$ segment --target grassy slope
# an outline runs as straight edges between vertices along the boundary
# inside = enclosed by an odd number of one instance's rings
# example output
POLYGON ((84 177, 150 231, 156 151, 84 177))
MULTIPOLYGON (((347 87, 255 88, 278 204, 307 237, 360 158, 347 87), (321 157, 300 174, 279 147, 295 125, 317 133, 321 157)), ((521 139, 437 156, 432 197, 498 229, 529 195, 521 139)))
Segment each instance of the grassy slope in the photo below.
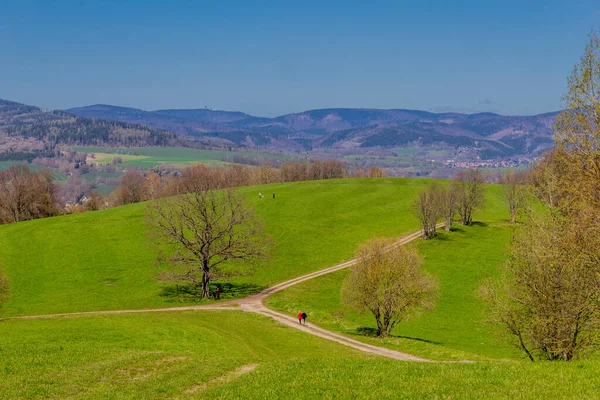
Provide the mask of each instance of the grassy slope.
POLYGON ((372 357, 282 326, 267 318, 250 313, 205 311, 190 312, 96 316, 42 320, 0 321, 0 398, 84 398, 88 399, 173 398, 414 398, 458 398, 463 399, 528 398, 598 398, 600 394, 600 377, 598 364, 590 362, 564 363, 528 363, 524 362, 459 364, 429 363, 412 363, 372 357), (240 367, 257 363, 257 368, 246 375, 223 377, 240 367))
MULTIPOLYGON (((474 364, 410 363, 369 357, 287 328, 254 314, 224 311, 141 314, 33 320, 0 320, 0 398, 84 397, 89 398, 277 398, 535 398, 600 398, 600 367, 593 361, 571 363, 479 362, 474 364), (258 363, 256 371, 236 378, 213 380, 243 365, 258 363), (207 383, 195 393, 185 393, 188 388, 207 383)), ((16 295, 21 295, 27 311, 50 309, 55 302, 61 308, 112 307, 138 301, 146 306, 159 288, 150 277, 138 279, 152 258, 143 244, 140 221, 143 206, 139 205, 102 212, 0 227, 0 259, 8 265, 16 295), (114 286, 101 280, 112 275, 119 277, 114 286), (87 251, 69 252, 68 244, 87 251), (32 284, 15 278, 25 274, 32 284), (19 250, 28 255, 27 259, 18 255, 19 250)), ((469 295, 477 274, 493 273, 492 264, 509 232, 503 226, 504 212, 497 192, 491 192, 488 211, 477 218, 490 224, 452 233, 444 240, 417 243, 426 260, 426 267, 441 280, 442 294, 437 311, 402 326, 401 334, 435 341, 437 336, 449 353, 460 354, 460 349, 495 356, 489 349, 467 347, 479 334, 470 319, 477 317, 478 303, 469 295), (438 311, 453 312, 448 318, 438 311)), ((389 218, 376 218, 382 225, 355 223, 348 234, 358 241, 375 233, 384 234, 403 229, 398 221, 390 221, 395 212, 379 210, 377 195, 385 198, 388 188, 368 191, 370 182, 334 183, 327 189, 304 184, 277 187, 278 201, 288 193, 286 207, 297 207, 294 213, 254 199, 266 221, 279 221, 277 226, 266 225, 281 243, 275 260, 283 275, 296 275, 296 269, 316 269, 313 264, 286 264, 286 249, 309 247, 303 258, 314 258, 324 251, 336 253, 319 256, 322 262, 355 250, 350 242, 341 246, 312 234, 322 228, 312 223, 310 209, 327 200, 323 197, 303 209, 297 196, 312 194, 318 196, 328 189, 333 194, 375 195, 368 204, 378 206, 367 212, 389 218), (286 216, 297 230, 285 234, 286 216), (303 237, 307 242, 294 243, 303 237)), ((362 321, 348 318, 349 330, 363 325, 362 321)), ((6 311, 16 313, 18 303, 14 296, 6 311)), ((257 281, 273 279, 267 270, 256 276, 257 281)), ((419 181, 394 181, 393 185, 418 185, 419 181)), ((253 199, 258 189, 266 191, 272 187, 245 189, 253 199)), ((356 218, 349 209, 341 213, 351 221, 356 218)), ((324 287, 321 283, 310 288, 317 293, 324 287)), ((319 310, 315 310, 309 318, 317 319, 319 310)), ((332 219, 326 211, 320 218, 332 219)), ((406 193, 418 189, 405 187, 406 193)), ((406 219, 406 228, 414 223, 406 219)), ((276 300, 283 301, 292 292, 276 300)), ((437 350, 423 349, 435 355, 437 350)), ((357 206, 354 199, 347 206, 357 206)), ((403 200, 395 200, 400 208, 403 200)))
MULTIPOLYGON (((0 263, 4 264, 13 288, 11 297, 1 310, 2 316, 115 309, 148 308, 174 305, 172 298, 160 296, 161 288, 154 278, 157 271, 154 267, 155 250, 148 244, 143 221, 144 203, 104 211, 33 221, 0 227, 0 263)), ((252 277, 238 278, 234 283, 252 285, 253 290, 351 258, 358 244, 374 236, 398 236, 416 229, 418 224, 408 211, 410 203, 420 188, 427 184, 428 180, 394 179, 359 180, 319 181, 251 187, 241 189, 256 207, 257 212, 265 221, 267 231, 277 242, 271 265, 260 269, 252 277), (260 191, 268 195, 264 199, 257 198, 260 191), (270 192, 276 192, 276 200, 269 197, 270 192)), ((223 293, 225 298, 231 293, 223 293)))
POLYGON ((340 345, 313 337, 283 326, 270 319, 250 313, 222 311, 218 312, 191 312, 96 316, 42 320, 15 320, 0 322, 0 398, 62 398, 66 397, 95 398, 189 398, 202 396, 203 389, 191 395, 184 392, 188 389, 209 381, 239 367, 253 363, 261 364, 277 362, 292 363, 297 359, 336 358, 365 359, 364 355, 340 345))
POLYGON ((303 283, 271 296, 268 300, 269 306, 294 314, 299 310, 307 311, 311 321, 328 328, 352 335, 372 343, 384 344, 388 347, 436 359, 470 359, 515 357, 514 351, 507 346, 499 343, 482 323, 483 303, 475 297, 475 291, 485 277, 496 275, 506 246, 510 238, 511 227, 505 222, 506 213, 498 187, 489 187, 487 209, 475 216, 484 223, 471 227, 458 226, 452 233, 442 233, 440 238, 429 241, 420 240, 414 244, 425 258, 424 268, 438 278, 440 285, 440 295, 435 311, 422 314, 419 318, 401 323, 393 333, 394 337, 384 340, 368 338, 377 326, 370 314, 359 315, 340 302, 340 292, 343 281, 348 274, 347 270, 317 278, 303 283))

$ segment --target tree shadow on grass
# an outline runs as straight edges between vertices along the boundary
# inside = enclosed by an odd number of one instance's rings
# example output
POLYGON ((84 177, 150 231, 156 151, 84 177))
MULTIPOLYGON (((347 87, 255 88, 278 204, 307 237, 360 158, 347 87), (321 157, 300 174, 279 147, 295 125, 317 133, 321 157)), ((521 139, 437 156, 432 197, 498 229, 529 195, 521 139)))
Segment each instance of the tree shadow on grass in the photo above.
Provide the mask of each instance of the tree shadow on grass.
MULTIPOLYGON (((359 335, 368 337, 377 338, 377 334, 378 330, 376 328, 368 327, 360 327, 356 329, 355 333, 359 335)), ((411 337, 399 335, 390 335, 389 338, 393 338, 404 339, 423 342, 437 345, 441 345, 441 342, 433 341, 425 339, 411 337)))
POLYGON ((472 226, 484 227, 488 227, 489 225, 487 223, 479 221, 474 221, 473 223, 472 221, 472 226))
MULTIPOLYGON (((202 287, 198 285, 175 284, 162 287, 161 291, 159 295, 167 300, 167 302, 199 302, 208 300, 201 297, 202 291, 202 287)), ((221 283, 211 284, 210 291, 213 296, 218 287, 220 290, 220 300, 228 300, 246 297, 259 292, 266 288, 264 286, 249 284, 221 283)))

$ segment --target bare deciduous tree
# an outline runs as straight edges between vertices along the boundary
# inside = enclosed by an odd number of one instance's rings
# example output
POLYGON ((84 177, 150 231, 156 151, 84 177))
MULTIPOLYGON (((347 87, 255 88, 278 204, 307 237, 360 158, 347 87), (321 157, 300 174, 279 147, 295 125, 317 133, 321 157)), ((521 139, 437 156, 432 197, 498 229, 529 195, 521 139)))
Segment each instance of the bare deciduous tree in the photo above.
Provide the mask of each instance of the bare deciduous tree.
POLYGON ((124 176, 122 177, 120 185, 116 188, 112 196, 114 205, 123 205, 135 203, 148 200, 148 193, 144 181, 143 175, 137 171, 131 170, 126 172, 124 176))
POLYGON ((351 267, 351 271, 342 288, 342 298, 345 303, 361 312, 369 312, 375 317, 378 329, 378 335, 382 337, 388 336, 398 323, 413 316, 421 310, 428 310, 433 308, 437 292, 437 281, 421 269, 422 259, 415 249, 410 249, 402 247, 389 248, 389 242, 381 239, 375 239, 360 247, 357 255, 358 263, 351 267))
POLYGON ((501 178, 501 183, 504 187, 506 201, 508 202, 511 223, 515 224, 517 215, 522 210, 526 200, 526 190, 524 184, 524 179, 523 175, 512 170, 507 170, 501 178))
POLYGON ((60 212, 56 205, 57 189, 53 181, 54 174, 49 170, 45 169, 33 173, 26 165, 15 165, 0 173, 0 223, 10 223, 56 215, 60 212))
POLYGON ((564 176, 566 171, 566 167, 563 162, 564 158, 562 153, 565 153, 557 148, 544 154, 530 169, 530 177, 533 188, 533 192, 538 199, 552 210, 559 208, 560 204, 564 206, 566 198, 566 190, 565 185, 567 181, 564 176))
POLYGON ((443 193, 443 189, 438 183, 434 182, 427 187, 419 192, 418 196, 413 203, 413 213, 419 220, 423 228, 423 237, 429 239, 436 236, 436 225, 437 221, 442 215, 440 206, 443 193))
POLYGON ((537 358, 552 360, 570 360, 586 352, 596 350, 600 331, 598 260, 588 249, 590 243, 580 225, 553 213, 542 216, 531 216, 513 238, 510 252, 500 280, 486 282, 480 289, 480 294, 491 307, 490 320, 498 325, 512 339, 512 343, 533 361, 537 358))
POLYGON ((91 193, 87 199, 83 206, 85 211, 97 211, 103 209, 105 206, 105 201, 101 194, 96 190, 92 190, 91 193))
POLYGON ((169 264, 170 269, 169 278, 178 281, 183 281, 202 288, 202 298, 210 295, 209 287, 211 280, 223 276, 222 264, 227 263, 226 275, 236 274, 258 261, 265 260, 270 244, 263 232, 261 223, 240 195, 230 190, 203 190, 170 198, 156 200, 148 205, 148 222, 157 241, 164 250, 161 260, 169 264))
POLYGON ((451 231, 457 206, 457 187, 454 183, 446 188, 442 188, 442 191, 440 199, 440 214, 443 219, 444 223, 444 227, 446 231, 451 231))
POLYGON ((456 193, 457 197, 456 201, 457 207, 457 211, 461 218, 461 223, 464 225, 471 225, 473 221, 472 218, 474 210, 482 206, 484 202, 485 188, 485 181, 482 172, 477 169, 467 169, 458 173, 454 181, 456 189, 456 193))

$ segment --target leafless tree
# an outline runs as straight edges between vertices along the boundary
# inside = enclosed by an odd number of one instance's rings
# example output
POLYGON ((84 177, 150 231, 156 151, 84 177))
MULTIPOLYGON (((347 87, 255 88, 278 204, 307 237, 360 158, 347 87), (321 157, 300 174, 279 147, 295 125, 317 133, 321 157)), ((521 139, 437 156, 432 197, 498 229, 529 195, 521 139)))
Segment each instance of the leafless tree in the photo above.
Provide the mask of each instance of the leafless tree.
POLYGON ((212 279, 246 270, 257 262, 265 260, 271 243, 263 234, 262 225, 254 213, 246 204, 242 197, 229 188, 224 190, 204 190, 169 198, 160 199, 149 203, 147 220, 157 241, 165 251, 160 260, 169 264, 169 279, 185 282, 202 288, 202 298, 210 295, 209 286, 212 279), (227 267, 224 271, 225 262, 227 267))
POLYGON ((359 260, 351 269, 350 275, 344 282, 342 290, 342 299, 347 304, 360 312, 369 312, 375 317, 378 329, 378 336, 384 337, 389 335, 394 327, 400 322, 413 316, 421 310, 429 310, 434 307, 437 290, 437 281, 421 269, 422 259, 415 249, 410 249, 402 247, 389 248, 389 242, 381 239, 375 239, 360 247, 357 255, 359 260))
POLYGON ((461 223, 464 225, 471 225, 473 221, 473 214, 474 210, 482 206, 484 202, 485 188, 485 181, 482 172, 477 169, 467 169, 458 173, 454 181, 457 196, 456 201, 457 207, 457 211, 461 218, 461 223))
POLYGON ((509 207, 510 220, 513 225, 516 221, 517 214, 522 211, 526 201, 526 188, 524 184, 524 177, 523 175, 512 170, 506 170, 499 182, 504 186, 505 197, 509 207))
POLYGON ((96 190, 92 190, 89 196, 83 205, 85 211, 97 211, 103 209, 105 206, 105 201, 101 194, 96 190))
POLYGON ((54 174, 49 170, 45 169, 33 173, 26 165, 15 165, 0 173, 0 223, 10 223, 56 215, 60 212, 57 206, 57 188, 53 181, 54 174))
POLYGON ((443 188, 438 183, 434 182, 427 187, 420 191, 418 196, 413 203, 413 213, 420 220, 423 230, 423 237, 429 239, 436 236, 436 224, 439 218, 442 217, 441 206, 441 202, 443 194, 443 188))
POLYGON ((148 200, 148 193, 144 181, 144 177, 140 172, 133 170, 128 170, 122 178, 119 186, 115 190, 112 196, 112 202, 116 205, 123 205, 135 203, 148 200))
POLYGON ((457 206, 457 187, 454 183, 447 187, 442 187, 439 206, 440 210, 440 214, 444 222, 444 227, 446 231, 451 231, 457 206))
POLYGON ((144 180, 144 188, 147 195, 148 199, 154 199, 158 197, 161 191, 161 180, 160 176, 156 173, 152 171, 147 171, 144 180))
POLYGON ((547 213, 542 216, 531 216, 516 233, 511 244, 511 250, 500 279, 487 281, 480 289, 480 293, 490 306, 489 320, 497 325, 511 340, 516 347, 524 352, 532 362, 537 358, 551 360, 570 360, 588 352, 596 350, 599 344, 600 324, 598 258, 589 252, 587 237, 581 226, 555 213, 547 213))

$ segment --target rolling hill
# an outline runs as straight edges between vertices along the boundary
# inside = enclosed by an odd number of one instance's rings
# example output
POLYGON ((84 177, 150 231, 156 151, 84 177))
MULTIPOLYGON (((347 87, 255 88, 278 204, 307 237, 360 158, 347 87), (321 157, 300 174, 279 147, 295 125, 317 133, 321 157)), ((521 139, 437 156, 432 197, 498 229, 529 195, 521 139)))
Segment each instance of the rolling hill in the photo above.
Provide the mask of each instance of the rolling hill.
POLYGON ((455 113, 434 113, 416 110, 396 109, 387 110, 342 108, 313 110, 271 118, 254 117, 244 113, 204 109, 192 110, 166 110, 148 111, 104 105, 95 105, 67 110, 76 115, 144 124, 177 133, 181 135, 219 137, 237 144, 249 144, 291 150, 300 146, 306 148, 327 148, 359 151, 370 148, 386 148, 411 145, 426 147, 443 145, 453 147, 470 147, 478 150, 484 158, 500 156, 537 155, 553 146, 552 128, 557 112, 530 116, 505 116, 492 113, 465 114, 455 113))
MULTIPOLYGON (((470 356, 476 363, 417 363, 372 357, 279 324, 260 315, 238 311, 174 311, 146 314, 85 315, 32 320, 24 319, 0 320, 0 397, 13 398, 319 398, 597 398, 600 393, 600 364, 597 357, 569 363, 521 361, 503 344, 496 341, 479 322, 481 309, 472 287, 482 278, 494 274, 510 232, 499 186, 489 186, 486 209, 476 214, 477 226, 457 229, 439 239, 414 243, 425 257, 425 268, 440 280, 441 295, 435 311, 402 325, 386 341, 367 337, 374 322, 340 306, 337 292, 345 270, 306 282, 273 297, 269 303, 284 310, 305 307, 312 322, 380 346, 409 350, 433 359, 455 360, 470 356)), ((169 303, 153 280, 152 249, 146 245, 142 220, 144 203, 108 210, 0 226, 0 262, 4 264, 13 286, 13 296, 1 311, 5 315, 100 309, 151 308, 169 303)), ((414 179, 363 179, 271 185, 241 189, 257 208, 277 246, 272 264, 237 284, 261 286, 351 258, 357 244, 375 235, 395 236, 414 229, 417 223, 409 212, 411 198, 430 181, 414 179), (258 200, 257 192, 277 191, 277 200, 258 200)))

